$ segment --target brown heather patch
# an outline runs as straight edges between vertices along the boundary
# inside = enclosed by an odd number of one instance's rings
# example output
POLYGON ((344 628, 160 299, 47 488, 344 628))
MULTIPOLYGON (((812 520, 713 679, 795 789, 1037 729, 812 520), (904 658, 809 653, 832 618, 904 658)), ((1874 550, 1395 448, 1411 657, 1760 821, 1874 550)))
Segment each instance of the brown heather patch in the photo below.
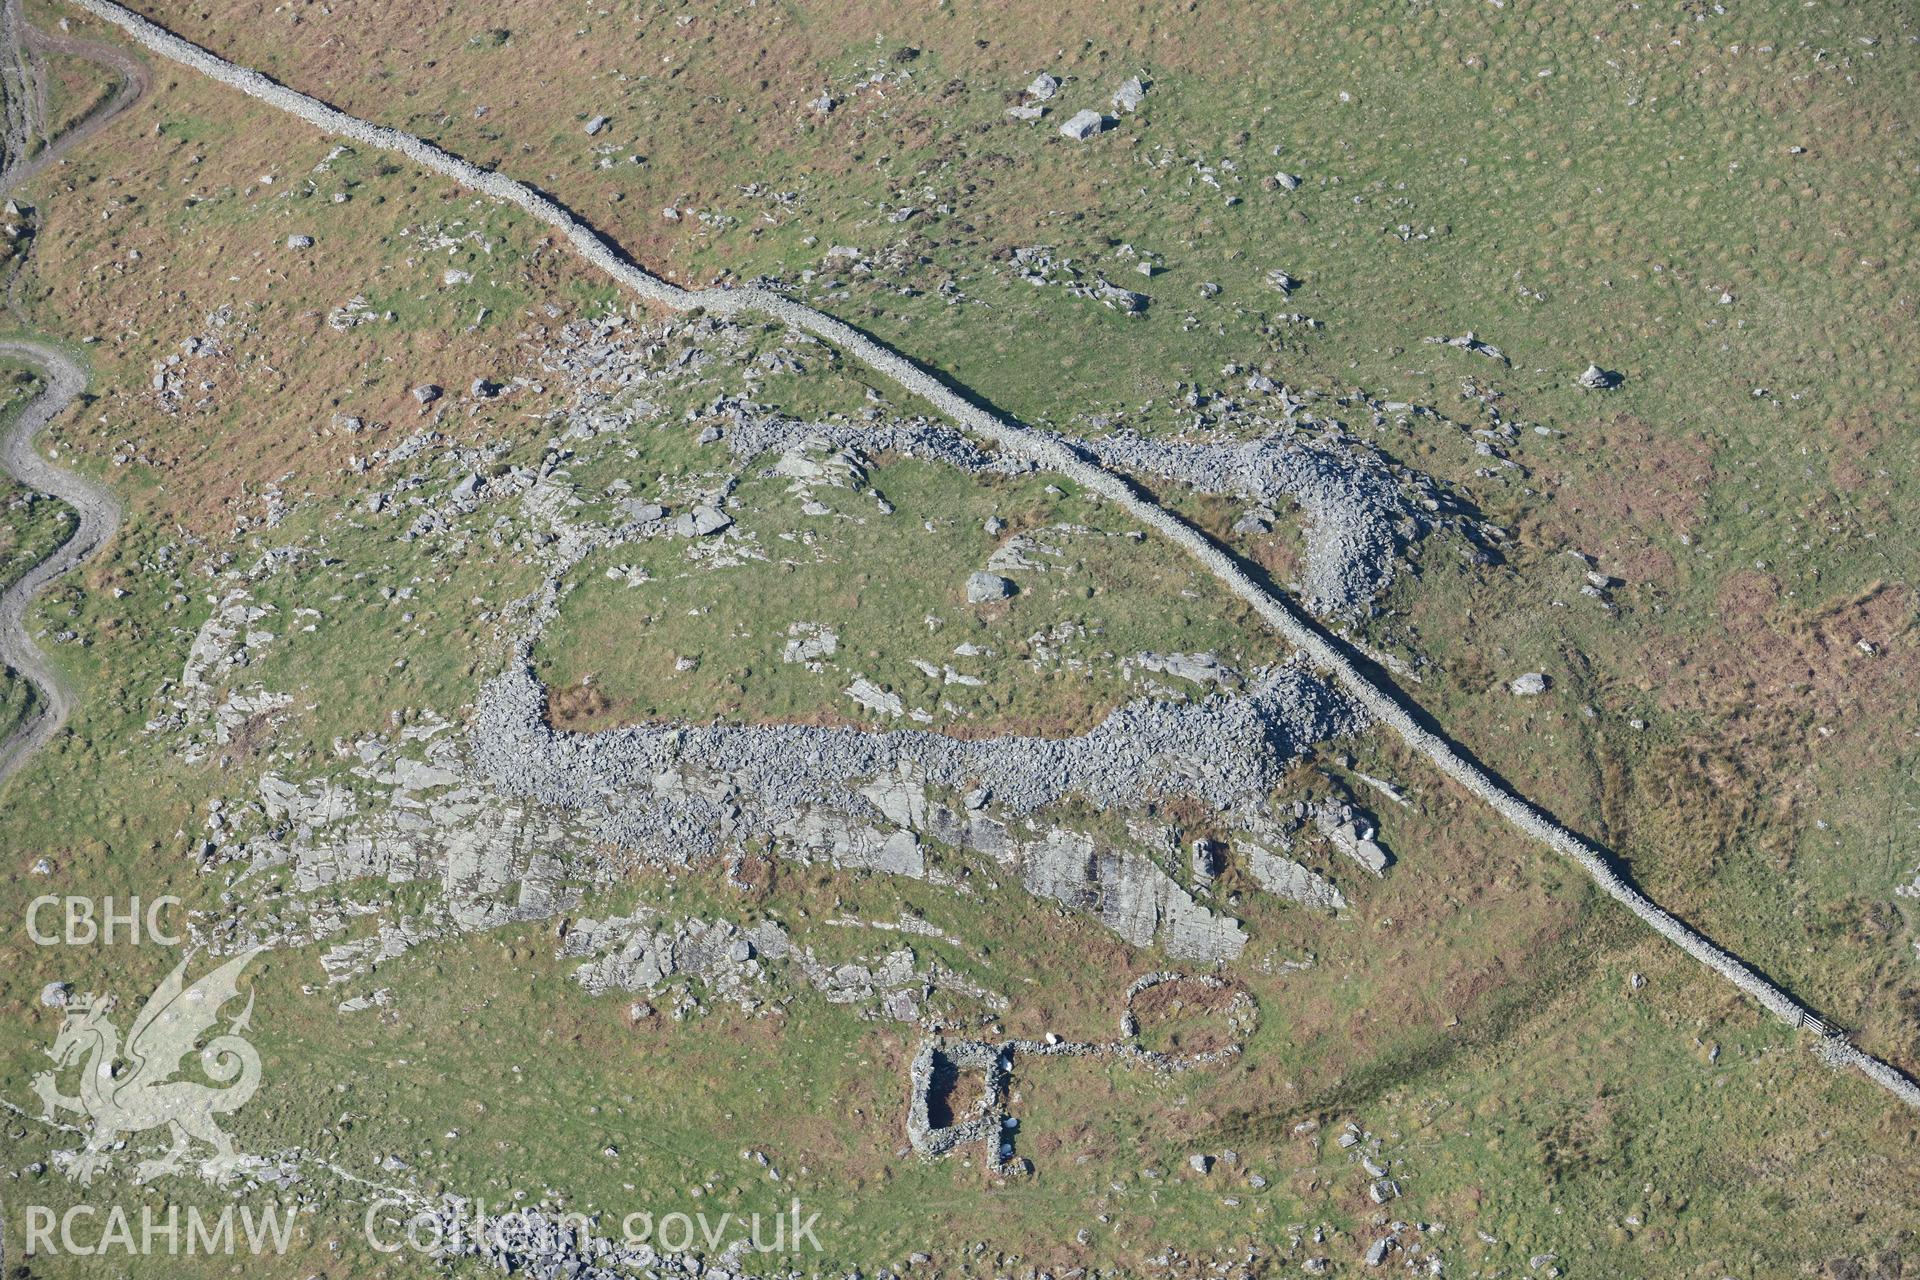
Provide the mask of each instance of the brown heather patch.
MULTIPOLYGON (((324 323, 327 312, 359 293, 432 292, 439 286, 437 263, 391 266, 382 249, 402 227, 423 222, 480 224, 484 211, 466 194, 406 172, 366 170, 347 206, 280 200, 331 147, 311 130, 253 128, 248 104, 183 74, 158 78, 152 94, 70 160, 42 177, 30 195, 40 221, 20 296, 34 322, 72 340, 94 335, 95 401, 68 426, 63 443, 102 462, 122 441, 137 441, 165 495, 160 517, 202 534, 226 536, 239 516, 260 514, 260 491, 276 482, 290 496, 334 493, 366 483, 349 477, 348 458, 387 448, 428 425, 454 437, 499 437, 506 423, 557 400, 521 392, 469 415, 462 394, 475 377, 539 376, 529 361, 535 346, 512 335, 544 331, 545 315, 502 316, 489 328, 378 323, 338 333, 324 323), (163 413, 150 383, 152 363, 178 352, 182 338, 211 333, 228 349, 222 356, 183 361, 187 387, 179 413, 163 413), (190 141, 161 130, 182 121, 240 121, 216 141, 190 141), (423 380, 441 384, 449 394, 424 412, 407 393, 423 380), (334 429, 335 413, 359 415, 373 430, 350 436, 334 429), (286 250, 284 240, 298 231, 317 236, 311 251, 286 250), (225 332, 208 326, 207 315, 230 306, 234 320, 225 332), (189 192, 213 202, 190 211, 189 192), (273 186, 256 185, 263 172, 280 176, 273 186)), ((587 280, 574 260, 537 234, 525 243, 508 279, 522 298, 563 298, 587 280)))
POLYGON ((548 689, 547 694, 547 720, 556 728, 571 730, 587 730, 603 718, 613 707, 603 690, 583 682, 564 689, 548 689))
POLYGON ((1672 558, 1654 542, 1695 530, 1704 513, 1704 503, 1714 479, 1714 446, 1698 433, 1661 433, 1641 419, 1623 413, 1593 428, 1575 428, 1567 438, 1578 443, 1578 462, 1559 468, 1542 467, 1541 478, 1553 491, 1554 501, 1540 513, 1543 523, 1562 526, 1571 545, 1599 556, 1608 569, 1633 581, 1654 581, 1672 572, 1672 558))
POLYGON ((1831 481, 1836 488, 1849 493, 1857 492, 1871 484, 1875 457, 1891 440, 1910 436, 1913 427, 1907 413, 1896 403, 1882 401, 1869 406, 1859 407, 1833 417, 1826 425, 1825 434, 1834 446, 1829 464, 1831 481))
POLYGON ((1916 592, 1905 584, 1875 584, 1853 598, 1828 605, 1810 615, 1798 615, 1782 604, 1779 581, 1762 571, 1742 569, 1724 579, 1717 598, 1717 628, 1698 638, 1663 636, 1646 645, 1640 667, 1648 673, 1664 673, 1659 685, 1662 701, 1671 709, 1731 711, 1759 706, 1835 719, 1857 713, 1883 715, 1910 694, 1920 673, 1920 653, 1914 642, 1916 592), (1874 647, 1871 654, 1861 651, 1861 640, 1874 647))
POLYGON ((83 59, 53 54, 45 59, 48 94, 47 135, 57 138, 106 101, 112 92, 112 86, 98 65, 83 59))

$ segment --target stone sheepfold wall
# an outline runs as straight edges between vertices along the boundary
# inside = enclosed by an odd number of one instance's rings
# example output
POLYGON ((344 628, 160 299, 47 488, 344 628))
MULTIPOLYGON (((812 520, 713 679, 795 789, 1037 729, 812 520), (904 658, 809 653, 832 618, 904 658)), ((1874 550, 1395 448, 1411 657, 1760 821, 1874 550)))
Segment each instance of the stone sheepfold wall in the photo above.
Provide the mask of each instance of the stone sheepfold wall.
POLYGON ((1362 706, 1450 778, 1493 808, 1521 833, 1578 864, 1600 888, 1665 938, 1732 984, 1790 1026, 1810 1028, 1820 1035, 1820 1055, 1834 1066, 1851 1066, 1909 1106, 1920 1110, 1920 1086, 1830 1029, 1794 998, 1666 911, 1620 877, 1603 854, 1505 786, 1443 738, 1424 727, 1408 707, 1361 672, 1344 650, 1286 601, 1269 594, 1209 539, 1064 442, 1007 421, 973 403, 922 368, 841 321, 769 291, 753 288, 688 290, 659 279, 624 259, 605 239, 554 201, 524 184, 475 166, 413 135, 366 122, 206 51, 110 0, 69 1, 122 29, 147 50, 207 75, 336 136, 393 153, 487 195, 512 204, 561 232, 583 258, 647 301, 682 311, 698 308, 729 316, 752 314, 813 334, 926 400, 960 427, 1108 499, 1185 551, 1335 680, 1362 706))
POLYGON ((984 1144, 988 1169, 997 1174, 1025 1171, 1012 1158, 1018 1121, 1010 1121, 1007 1096, 1016 1057, 1110 1057, 1139 1063, 1153 1070, 1171 1073, 1219 1065, 1238 1057, 1257 1017, 1254 1004, 1244 991, 1236 991, 1228 1025, 1236 1034, 1231 1044, 1182 1056, 1148 1049, 1139 1042, 1139 1025, 1131 1004, 1142 992, 1167 983, 1188 983, 1214 990, 1228 990, 1232 984, 1212 974, 1190 975, 1174 971, 1155 971, 1138 977, 1127 990, 1118 1039, 1102 1042, 1068 1041, 1050 1033, 1043 1041, 1019 1038, 993 1042, 937 1036, 922 1042, 909 1068, 906 1128, 911 1147, 923 1158, 934 1159, 965 1145, 984 1144), (956 1072, 979 1072, 981 1089, 970 1114, 952 1116, 949 1125, 937 1127, 932 1124, 931 1107, 937 1064, 943 1060, 956 1072))

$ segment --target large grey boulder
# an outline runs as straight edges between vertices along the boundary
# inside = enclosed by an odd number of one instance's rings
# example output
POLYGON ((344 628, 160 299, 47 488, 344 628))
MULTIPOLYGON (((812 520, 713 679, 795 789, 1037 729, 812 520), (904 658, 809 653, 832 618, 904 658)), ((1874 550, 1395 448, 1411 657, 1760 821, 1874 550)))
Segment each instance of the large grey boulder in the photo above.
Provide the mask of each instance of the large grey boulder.
POLYGON ((1131 315, 1143 313, 1152 300, 1148 295, 1125 289, 1103 280, 1098 285, 1098 296, 1108 306, 1131 315))
POLYGON ((1027 94, 1038 101, 1049 101, 1057 92, 1060 86, 1060 81, 1049 73, 1040 73, 1030 84, 1026 90, 1027 94))
POLYGON ((969 603, 987 603, 1007 599, 1014 593, 1015 587, 1011 581, 1001 576, 985 572, 975 572, 969 576, 966 586, 966 595, 969 603))
POLYGON ((1075 141, 1087 139, 1102 131, 1106 125, 1106 119, 1099 112, 1091 110, 1083 110, 1076 113, 1060 126, 1061 134, 1075 141))
POLYGON ((1242 842, 1236 846, 1244 854, 1248 870, 1263 889, 1276 895, 1316 909, 1334 911, 1344 909, 1347 905, 1344 897, 1330 881, 1294 860, 1270 852, 1256 845, 1242 842))
POLYGON ((1543 693, 1548 686, 1548 679, 1544 674, 1536 672, 1528 672, 1514 679, 1509 686, 1511 693, 1517 696, 1534 696, 1543 693))
POLYGON ((1256 510, 1243 514, 1232 527, 1232 532, 1244 535, 1263 535, 1272 532, 1272 517, 1270 513, 1256 510))
POLYGON ((1146 95, 1146 86, 1138 76, 1127 78, 1115 92, 1112 97, 1112 104, 1116 110, 1132 112, 1137 109, 1146 95))
POLYGON ((734 522, 731 517, 711 506, 701 504, 680 517, 675 524, 675 532, 683 537, 704 537, 722 531, 734 522))

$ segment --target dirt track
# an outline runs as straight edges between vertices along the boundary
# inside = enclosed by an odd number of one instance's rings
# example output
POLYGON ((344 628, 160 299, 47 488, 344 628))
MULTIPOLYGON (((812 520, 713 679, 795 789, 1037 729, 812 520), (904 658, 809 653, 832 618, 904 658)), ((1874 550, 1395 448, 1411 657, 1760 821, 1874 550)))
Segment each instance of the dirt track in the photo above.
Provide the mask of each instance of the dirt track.
POLYGON ((61 729, 71 710, 71 697, 52 666, 33 643, 24 618, 33 597, 52 580, 78 566, 110 536, 119 521, 118 507, 110 495, 73 473, 54 466, 40 456, 32 442, 39 431, 78 397, 87 384, 82 368, 56 348, 26 340, 0 340, 0 354, 39 366, 48 383, 22 410, 0 445, 0 466, 25 485, 63 500, 79 513, 79 523, 70 538, 0 595, 0 661, 34 683, 39 700, 31 717, 0 745, 0 784, 61 729))
MULTIPOLYGON (((149 88, 148 68, 123 48, 101 42, 44 33, 26 23, 20 12, 20 0, 6 0, 0 30, 8 41, 7 68, 34 68, 30 74, 20 75, 22 95, 17 102, 9 96, 8 106, 7 169, 0 181, 0 191, 9 192, 28 181, 137 101, 149 88), (28 159, 26 153, 36 139, 44 139, 44 85, 33 56, 47 54, 77 57, 103 65, 115 73, 121 81, 112 96, 28 159)), ((17 77, 9 75, 9 89, 17 77)))
MULTIPOLYGON (((32 682, 38 699, 26 721, 0 743, 0 786, 61 729, 72 710, 72 695, 29 634, 25 617, 33 598, 51 581, 79 565, 110 537, 119 522, 119 507, 109 494, 74 473, 50 464, 34 447, 35 436, 85 390, 85 369, 58 348, 23 338, 0 340, 0 354, 39 367, 47 385, 24 406, 0 445, 0 467, 20 483, 64 501, 79 514, 78 524, 68 539, 0 595, 0 662, 32 682)), ((18 0, 6 0, 0 19, 8 94, 0 198, 6 197, 139 99, 149 84, 145 67, 125 50, 99 42, 45 35, 24 24, 18 0), (24 152, 44 130, 38 72, 31 54, 52 53, 90 59, 115 71, 122 80, 111 98, 28 160, 24 152)), ((18 281, 23 266, 16 264, 13 280, 18 281)))

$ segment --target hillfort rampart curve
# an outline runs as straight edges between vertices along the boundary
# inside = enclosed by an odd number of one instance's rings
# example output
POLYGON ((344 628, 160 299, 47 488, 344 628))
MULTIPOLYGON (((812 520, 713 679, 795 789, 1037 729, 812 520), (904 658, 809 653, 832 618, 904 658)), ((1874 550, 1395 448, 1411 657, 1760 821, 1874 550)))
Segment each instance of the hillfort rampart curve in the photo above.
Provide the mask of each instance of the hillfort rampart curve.
POLYGON ((1850 1066, 1908 1106, 1920 1110, 1920 1085, 1825 1025, 1809 1008, 1648 898, 1619 874, 1605 855, 1498 780, 1447 739, 1425 727, 1407 702, 1362 671, 1343 647, 1311 622, 1296 606, 1261 585, 1205 535, 1155 503, 1126 479, 1101 467, 1058 439, 1012 422, 980 406, 917 364, 832 316, 757 287, 691 290, 666 282, 625 259, 607 240, 555 201, 524 184, 472 164, 416 136, 361 120, 249 69, 228 62, 111 0, 69 1, 126 32, 139 45, 307 122, 326 133, 393 153, 488 196, 513 204, 562 234, 582 258, 646 301, 678 311, 701 309, 728 316, 757 315, 808 333, 837 346, 904 390, 927 401, 958 426, 1106 498, 1185 551, 1405 743, 1527 837, 1576 863, 1605 894, 1791 1027, 1812 1030, 1822 1059, 1834 1066, 1850 1066))

